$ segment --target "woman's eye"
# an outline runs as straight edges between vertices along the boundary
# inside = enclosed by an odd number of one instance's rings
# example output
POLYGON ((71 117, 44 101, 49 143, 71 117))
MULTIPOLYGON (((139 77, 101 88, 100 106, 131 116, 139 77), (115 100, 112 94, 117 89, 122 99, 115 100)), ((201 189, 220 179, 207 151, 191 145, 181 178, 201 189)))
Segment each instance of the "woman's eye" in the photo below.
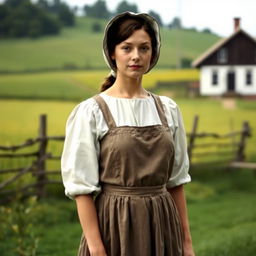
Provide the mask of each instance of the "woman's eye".
POLYGON ((124 50, 127 51, 131 50, 130 49, 130 47, 129 46, 125 46, 121 48, 124 50))
POLYGON ((143 51, 148 51, 149 49, 149 47, 147 46, 143 47, 140 49, 143 51))

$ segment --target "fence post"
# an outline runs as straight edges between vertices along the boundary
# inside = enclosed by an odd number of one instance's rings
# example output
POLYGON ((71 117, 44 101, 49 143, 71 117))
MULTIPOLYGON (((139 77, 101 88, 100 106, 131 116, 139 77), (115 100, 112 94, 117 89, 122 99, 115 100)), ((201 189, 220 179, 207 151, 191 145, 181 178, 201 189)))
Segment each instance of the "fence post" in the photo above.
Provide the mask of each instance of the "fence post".
POLYGON ((47 117, 44 113, 43 115, 40 115, 39 124, 39 137, 38 135, 39 141, 38 161, 37 164, 37 193, 39 197, 40 198, 45 196, 46 192, 45 187, 47 179, 46 172, 46 163, 47 143, 47 117))
POLYGON ((236 161, 244 161, 245 159, 245 154, 246 142, 246 138, 251 136, 251 130, 248 121, 244 121, 242 125, 242 129, 240 139, 236 156, 236 161))
POLYGON ((189 137, 188 146, 188 156, 191 163, 192 161, 192 153, 193 149, 196 136, 197 129, 198 125, 199 116, 197 115, 195 115, 193 122, 192 130, 191 133, 189 137))

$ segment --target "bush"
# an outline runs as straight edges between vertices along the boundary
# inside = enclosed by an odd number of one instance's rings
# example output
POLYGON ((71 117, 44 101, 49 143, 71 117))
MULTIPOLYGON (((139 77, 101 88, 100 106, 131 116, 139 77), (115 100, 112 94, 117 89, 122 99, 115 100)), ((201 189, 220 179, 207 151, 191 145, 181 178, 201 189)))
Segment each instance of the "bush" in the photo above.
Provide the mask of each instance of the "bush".
MULTIPOLYGON (((37 197, 31 197, 24 201, 20 199, 18 199, 9 206, 1 206, 0 209, 1 234, 0 239, 4 242, 6 239, 6 242, 12 241, 12 248, 6 248, 4 249, 16 251, 15 255, 22 256, 35 256, 38 248, 39 238, 35 232, 36 229, 38 212, 40 211, 39 206, 37 203, 37 197)), ((2 250, 5 248, 1 248, 2 250)))
POLYGON ((182 58, 181 61, 181 67, 184 68, 191 68, 191 66, 192 60, 189 58, 182 58))
POLYGON ((63 65, 63 69, 66 70, 77 70, 79 67, 74 63, 70 63, 72 62, 68 63, 64 63, 63 65))
POLYGON ((92 25, 92 32, 97 33, 102 31, 102 27, 101 26, 98 22, 94 22, 92 25))

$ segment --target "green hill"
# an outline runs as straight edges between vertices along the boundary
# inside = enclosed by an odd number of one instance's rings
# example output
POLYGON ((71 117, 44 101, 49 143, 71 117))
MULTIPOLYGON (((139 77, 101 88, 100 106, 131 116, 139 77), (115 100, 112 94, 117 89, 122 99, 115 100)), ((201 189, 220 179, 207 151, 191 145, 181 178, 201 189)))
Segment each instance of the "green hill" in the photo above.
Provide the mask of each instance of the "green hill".
MULTIPOLYGON (((38 39, 0 39, 0 72, 17 72, 39 70, 76 69, 101 69, 106 67, 102 56, 102 52, 101 48, 103 32, 95 33, 91 33, 91 27, 94 22, 100 23, 103 31, 106 21, 83 18, 77 18, 77 26, 74 28, 67 28, 63 29, 60 35, 43 37, 38 39)), ((170 30, 163 28, 161 32, 162 40, 162 50, 158 65, 158 68, 170 68, 176 66, 177 50, 184 59, 192 60, 219 39, 217 36, 208 34, 185 30, 178 31, 174 30, 170 30)))

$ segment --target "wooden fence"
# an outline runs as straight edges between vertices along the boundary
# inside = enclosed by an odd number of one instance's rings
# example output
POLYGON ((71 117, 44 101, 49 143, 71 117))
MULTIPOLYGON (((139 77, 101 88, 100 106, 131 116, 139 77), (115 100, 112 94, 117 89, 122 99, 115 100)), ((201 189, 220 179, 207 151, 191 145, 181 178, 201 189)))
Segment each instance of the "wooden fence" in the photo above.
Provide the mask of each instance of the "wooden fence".
POLYGON ((0 153, 0 160, 6 158, 14 159, 19 158, 26 158, 29 163, 28 166, 10 169, 3 170, 0 168, 0 201, 8 201, 12 196, 14 194, 18 192, 26 195, 35 194, 39 197, 46 197, 46 184, 62 184, 60 177, 60 170, 47 170, 46 165, 47 160, 60 161, 61 156, 54 156, 51 152, 47 152, 48 145, 50 141, 58 141, 63 143, 65 136, 47 136, 47 115, 41 115, 39 122, 39 130, 38 137, 34 139, 29 139, 20 145, 8 146, 0 146, 0 151, 9 152, 7 153, 0 153), (14 184, 19 180, 26 175, 30 175, 29 184, 24 185, 14 184), (32 146, 37 146, 37 150, 35 152, 23 153, 15 153, 21 150, 34 147, 32 146), (7 179, 3 180, 1 176, 13 173, 15 174, 13 176, 9 175, 7 179), (51 179, 50 176, 57 176, 59 179, 51 179), (33 181, 31 184, 31 179, 33 181))
MULTIPOLYGON (((225 164, 229 166, 232 166, 234 162, 238 163, 246 161, 246 143, 248 138, 252 136, 252 131, 249 122, 245 121, 242 123, 241 130, 237 131, 233 131, 229 133, 225 134, 209 133, 203 132, 199 133, 198 130, 199 117, 195 115, 193 122, 191 132, 187 133, 188 147, 188 154, 190 159, 191 167, 206 164, 207 166, 211 165, 220 164, 225 164)), ((256 163, 255 166, 256 169, 256 163)))
MULTIPOLYGON (((39 133, 37 138, 33 139, 29 139, 20 145, 8 146, 0 146, 0 161, 3 159, 9 159, 26 158, 30 164, 22 167, 10 169, 1 169, 1 163, 0 166, 0 201, 4 201, 9 199, 17 192, 24 194, 24 195, 35 194, 41 197, 45 197, 47 192, 46 185, 51 184, 62 184, 60 173, 60 170, 47 170, 47 161, 51 160, 56 161, 60 161, 61 156, 55 156, 50 152, 46 151, 50 148, 48 146, 51 141, 63 142, 65 138, 64 136, 48 136, 47 131, 47 116, 41 114, 39 124, 39 133), (27 182, 17 183, 26 175, 30 175, 28 184, 23 184, 27 182), (28 148, 25 153, 16 153, 28 148), (57 179, 52 179, 51 176, 57 176, 57 179), (30 151, 36 147, 36 151, 30 151)), ((192 166, 205 162, 207 165, 212 164, 221 163, 219 154, 229 156, 228 158, 222 159, 224 164, 229 164, 235 161, 241 162, 245 160, 246 139, 251 136, 251 130, 248 122, 244 122, 240 131, 232 132, 228 134, 222 135, 214 133, 198 133, 198 125, 199 117, 195 116, 193 123, 191 132, 187 133, 188 141, 188 153, 192 166), (196 143, 203 139, 201 138, 207 139, 211 138, 213 141, 205 143, 196 143), (220 153, 218 148, 231 148, 231 150, 226 150, 220 153), (216 162, 212 161, 213 155, 217 157, 216 162), (224 139, 229 141, 227 142, 219 142, 224 139), (211 149, 215 147, 215 151, 211 149), (206 159, 206 161, 201 160, 206 159)))

